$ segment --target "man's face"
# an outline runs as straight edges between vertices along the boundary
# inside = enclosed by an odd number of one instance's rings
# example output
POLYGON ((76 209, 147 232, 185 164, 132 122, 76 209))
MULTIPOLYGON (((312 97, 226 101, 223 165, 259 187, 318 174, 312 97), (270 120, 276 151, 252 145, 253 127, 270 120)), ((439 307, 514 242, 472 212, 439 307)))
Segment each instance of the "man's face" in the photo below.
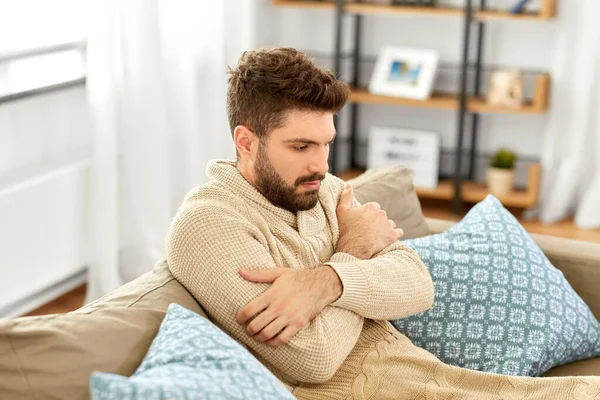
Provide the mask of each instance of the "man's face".
POLYGON ((271 203, 292 212, 302 211, 312 209, 317 204, 320 181, 324 179, 328 168, 328 158, 330 145, 335 135, 335 130, 332 113, 309 111, 292 111, 287 113, 287 117, 282 127, 272 130, 268 137, 261 140, 256 155, 255 167, 256 187, 271 203))

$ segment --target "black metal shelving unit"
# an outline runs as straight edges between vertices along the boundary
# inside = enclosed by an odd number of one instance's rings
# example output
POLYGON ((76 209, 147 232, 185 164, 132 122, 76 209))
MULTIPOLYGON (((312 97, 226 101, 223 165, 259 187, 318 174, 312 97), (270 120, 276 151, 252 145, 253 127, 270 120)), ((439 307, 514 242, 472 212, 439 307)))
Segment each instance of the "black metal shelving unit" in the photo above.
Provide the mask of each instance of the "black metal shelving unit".
MULTIPOLYGON (((464 25, 462 50, 462 61, 460 67, 460 89, 458 95, 459 100, 456 151, 453 180, 455 192, 452 202, 452 214, 459 214, 462 204, 461 184, 463 180, 462 175, 463 150, 465 139, 465 119, 470 116, 472 120, 471 128, 468 173, 469 179, 473 179, 475 166, 475 152, 479 127, 479 115, 474 112, 469 112, 467 108, 468 92, 468 77, 473 23, 476 22, 477 34, 475 38, 477 51, 476 55, 474 79, 474 94, 479 96, 481 84, 482 60, 483 46, 485 34, 485 26, 483 21, 475 21, 473 17, 473 0, 467 0, 464 9, 464 25)), ((359 62, 361 54, 360 43, 363 16, 359 14, 353 15, 354 23, 352 61, 352 72, 351 83, 355 88, 359 83, 360 79, 359 72, 359 62)), ((339 76, 341 71, 342 43, 342 22, 345 11, 345 0, 336 0, 334 71, 339 76)), ((357 145, 357 132, 356 128, 360 104, 354 102, 349 105, 350 119, 350 168, 359 168, 356 161, 357 145)), ((331 172, 336 174, 336 148, 334 147, 331 152, 330 159, 331 172)), ((480 0, 479 10, 486 10, 486 0, 480 0)), ((336 117, 336 126, 338 121, 336 117)))

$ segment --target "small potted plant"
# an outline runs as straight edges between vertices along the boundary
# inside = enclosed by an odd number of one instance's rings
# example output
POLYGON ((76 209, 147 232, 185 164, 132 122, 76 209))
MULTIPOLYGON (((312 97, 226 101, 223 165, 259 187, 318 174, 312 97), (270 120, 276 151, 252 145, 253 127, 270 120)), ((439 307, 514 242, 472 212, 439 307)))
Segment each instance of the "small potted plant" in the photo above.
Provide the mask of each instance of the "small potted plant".
POLYGON ((515 175, 515 165, 517 157, 516 153, 506 149, 501 149, 495 153, 490 163, 490 165, 487 171, 487 182, 489 192, 494 195, 501 196, 509 194, 514 189, 515 175))

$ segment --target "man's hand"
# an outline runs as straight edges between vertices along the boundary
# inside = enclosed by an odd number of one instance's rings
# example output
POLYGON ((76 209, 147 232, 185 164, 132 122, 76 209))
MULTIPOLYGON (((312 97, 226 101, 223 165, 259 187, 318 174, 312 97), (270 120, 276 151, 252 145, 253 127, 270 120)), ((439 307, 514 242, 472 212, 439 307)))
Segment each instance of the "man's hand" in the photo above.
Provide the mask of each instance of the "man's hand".
POLYGON ((352 208, 353 190, 351 186, 347 184, 342 194, 336 211, 337 215, 340 235, 335 252, 344 252, 360 259, 368 259, 402 237, 403 233, 402 229, 396 227, 395 223, 387 218, 386 212, 382 210, 379 204, 374 202, 367 203, 359 207, 352 208))
POLYGON ((327 306, 336 300, 342 294, 342 285, 336 272, 330 266, 322 266, 312 269, 302 269, 280 268, 247 271, 239 270, 240 275, 248 281, 260 283, 272 283, 271 287, 249 303, 236 315, 236 321, 242 325, 247 323, 246 332, 257 341, 273 346, 283 345, 293 338, 295 334, 309 323, 327 306))

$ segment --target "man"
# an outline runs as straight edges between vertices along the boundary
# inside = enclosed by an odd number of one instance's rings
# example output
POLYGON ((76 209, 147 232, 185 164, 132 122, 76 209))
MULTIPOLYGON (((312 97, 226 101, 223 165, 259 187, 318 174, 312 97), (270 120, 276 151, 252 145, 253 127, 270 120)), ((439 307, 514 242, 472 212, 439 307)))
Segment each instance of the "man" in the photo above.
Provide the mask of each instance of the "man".
POLYGON ((195 297, 215 323, 250 350, 299 398, 363 399, 436 398, 514 398, 523 394, 542 399, 583 396, 590 383, 595 383, 593 395, 600 391, 597 378, 559 378, 545 379, 519 378, 475 372, 445 365, 428 352, 415 346, 386 321, 425 311, 433 305, 433 286, 429 273, 416 253, 399 242, 402 232, 375 203, 359 205, 352 195, 352 188, 327 172, 329 148, 336 134, 332 116, 344 106, 349 94, 349 87, 295 49, 281 48, 244 52, 236 68, 230 71, 227 105, 231 130, 237 152, 237 161, 212 161, 206 170, 212 181, 189 192, 172 224, 167 241, 168 263, 173 274, 195 297))

